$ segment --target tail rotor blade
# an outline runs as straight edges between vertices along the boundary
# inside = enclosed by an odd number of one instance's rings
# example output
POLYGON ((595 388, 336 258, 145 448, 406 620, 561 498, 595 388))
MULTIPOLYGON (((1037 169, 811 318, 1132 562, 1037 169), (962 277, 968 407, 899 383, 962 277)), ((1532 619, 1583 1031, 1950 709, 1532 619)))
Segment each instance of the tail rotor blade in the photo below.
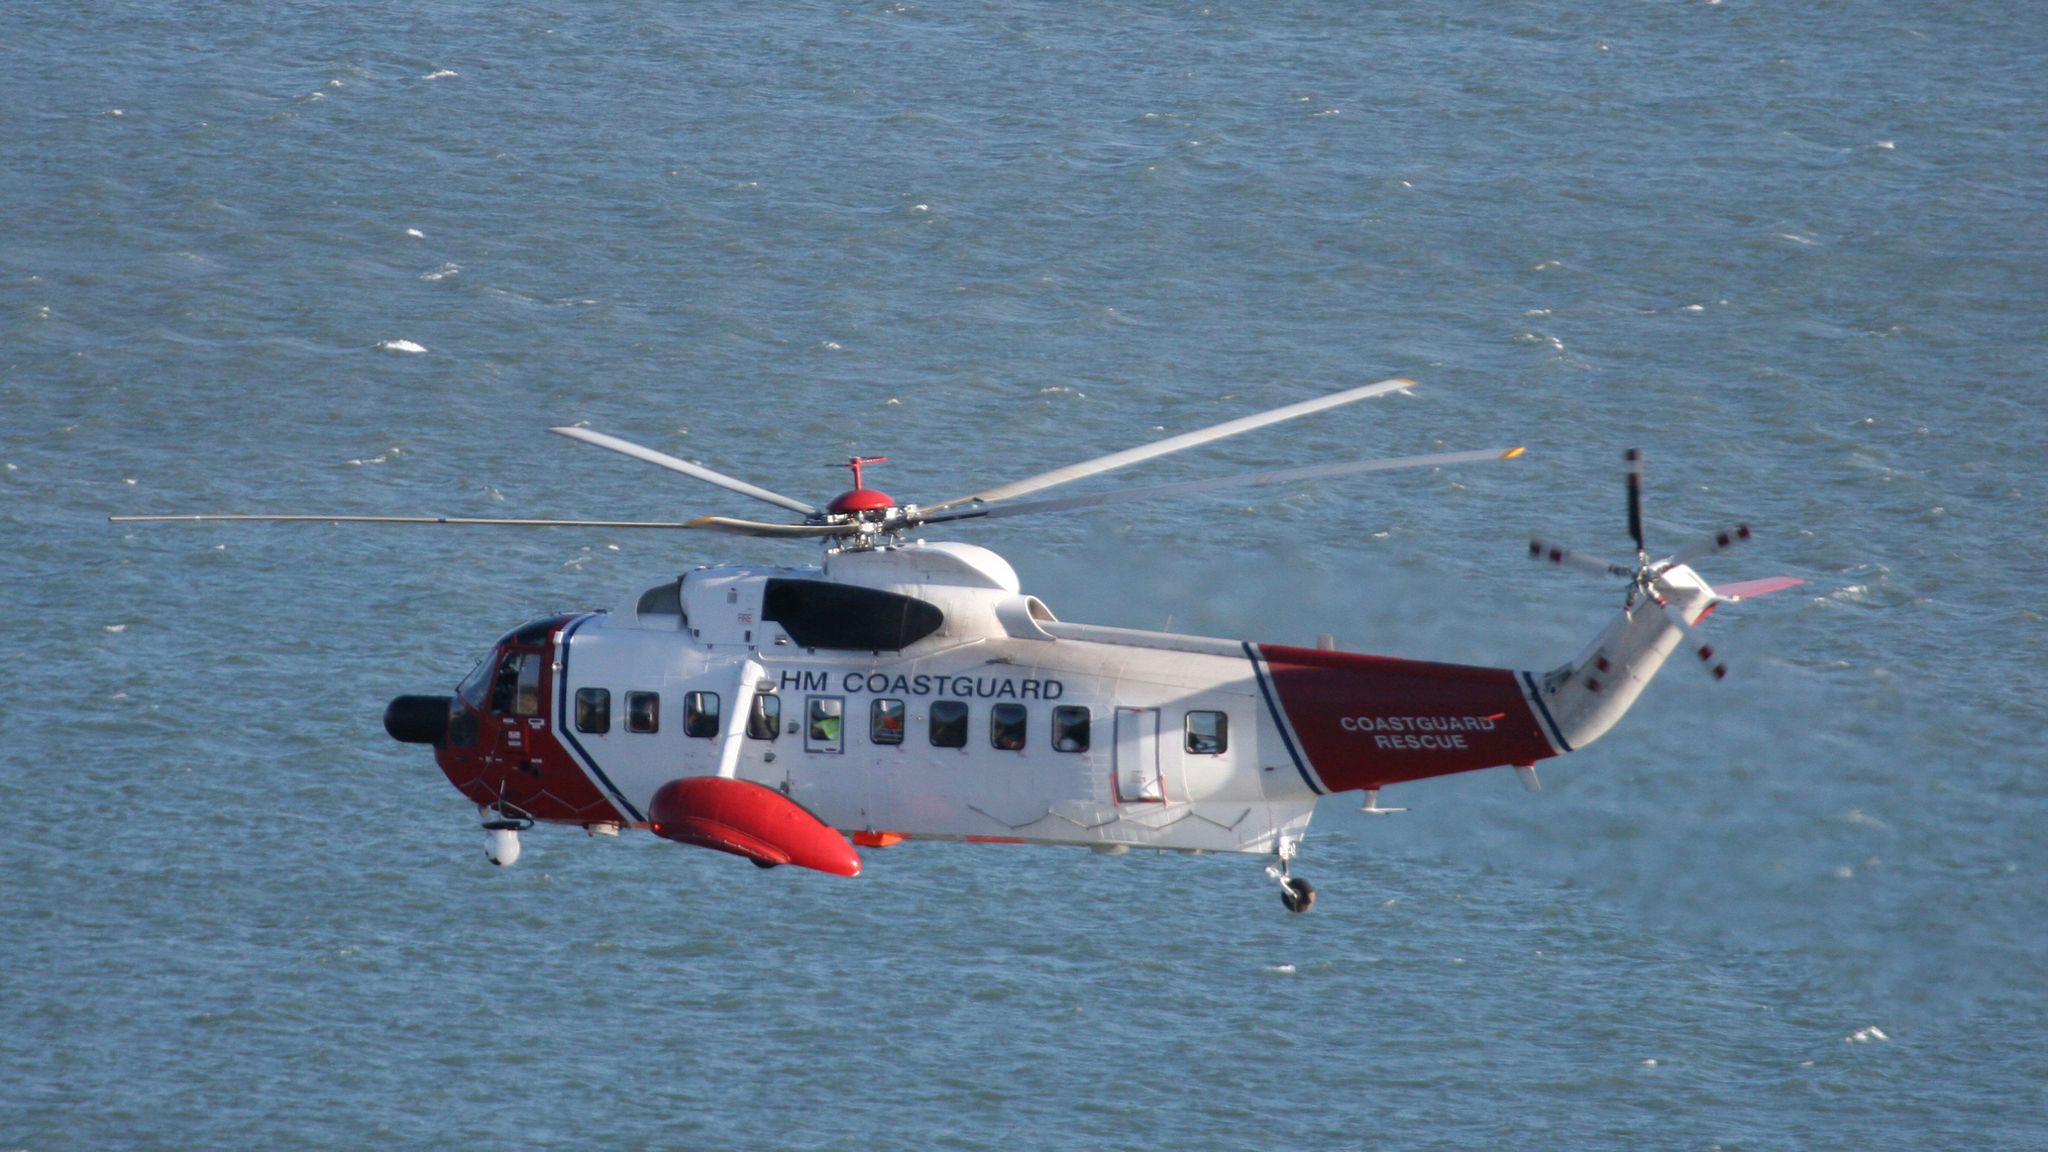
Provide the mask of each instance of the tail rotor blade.
POLYGON ((1696 560, 1721 552, 1750 539, 1751 531, 1747 524, 1740 524, 1724 529, 1680 549, 1671 556, 1667 563, 1671 565, 1689 564, 1696 560))
POLYGON ((1626 578, 1634 576, 1635 569, 1583 553, 1572 551, 1536 538, 1531 538, 1529 548, 1530 560, 1548 563, 1597 576, 1612 576, 1626 578))
POLYGON ((1668 600, 1663 602, 1663 608, 1667 617, 1683 634, 1686 648, 1695 658, 1703 670, 1716 680, 1726 678, 1728 666, 1711 644, 1707 642, 1685 617, 1684 613, 1668 600))
POLYGON ((1639 449, 1632 448, 1625 451, 1627 474, 1628 528, 1639 555, 1646 551, 1641 514, 1641 486, 1643 471, 1642 453, 1639 449))

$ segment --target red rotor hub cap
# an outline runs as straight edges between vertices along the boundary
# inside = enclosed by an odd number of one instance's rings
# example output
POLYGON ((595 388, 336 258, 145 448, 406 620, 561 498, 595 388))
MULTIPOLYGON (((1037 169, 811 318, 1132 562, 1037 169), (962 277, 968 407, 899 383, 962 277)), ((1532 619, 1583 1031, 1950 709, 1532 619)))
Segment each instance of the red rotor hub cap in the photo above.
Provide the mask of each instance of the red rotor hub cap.
POLYGON ((857 488, 837 496, 827 507, 828 513, 843 514, 887 509, 895 506, 893 499, 879 490, 857 488))

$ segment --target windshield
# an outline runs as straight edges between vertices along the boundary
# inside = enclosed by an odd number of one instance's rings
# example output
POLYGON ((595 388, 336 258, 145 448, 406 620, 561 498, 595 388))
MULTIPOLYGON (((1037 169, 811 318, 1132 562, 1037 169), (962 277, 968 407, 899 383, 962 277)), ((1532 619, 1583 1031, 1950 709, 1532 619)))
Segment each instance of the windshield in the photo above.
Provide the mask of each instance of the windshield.
POLYGON ((486 688, 488 684, 493 652, 480 659, 472 670, 461 683, 458 689, 458 697, 473 708, 482 709, 484 702, 486 688))

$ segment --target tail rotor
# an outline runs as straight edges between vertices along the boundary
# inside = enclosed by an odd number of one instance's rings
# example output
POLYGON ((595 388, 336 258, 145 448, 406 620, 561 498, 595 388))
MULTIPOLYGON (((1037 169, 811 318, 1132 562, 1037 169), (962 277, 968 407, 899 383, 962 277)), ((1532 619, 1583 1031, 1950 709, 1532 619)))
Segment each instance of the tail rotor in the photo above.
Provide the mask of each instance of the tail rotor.
MULTIPOLYGON (((1625 452, 1628 533, 1636 547, 1636 562, 1631 567, 1535 538, 1530 539, 1529 558, 1598 577, 1628 580, 1628 603, 1631 608, 1645 601, 1654 603, 1684 636, 1686 646, 1704 671, 1717 680, 1725 678, 1729 667, 1713 646, 1702 638, 1696 626, 1719 604, 1742 597, 1724 594, 1707 585, 1688 566, 1696 560, 1715 555, 1752 538, 1747 524, 1738 524, 1681 547, 1661 560, 1651 561, 1643 529, 1642 504, 1643 453, 1634 447, 1625 452), (1711 595, 1704 609, 1689 618, 1682 604, 1697 602, 1697 590, 1703 588, 1711 595)), ((1763 593, 1750 590, 1769 584, 1763 591, 1773 591, 1800 583, 1797 579, 1781 578, 1741 586, 1749 596, 1763 593)))

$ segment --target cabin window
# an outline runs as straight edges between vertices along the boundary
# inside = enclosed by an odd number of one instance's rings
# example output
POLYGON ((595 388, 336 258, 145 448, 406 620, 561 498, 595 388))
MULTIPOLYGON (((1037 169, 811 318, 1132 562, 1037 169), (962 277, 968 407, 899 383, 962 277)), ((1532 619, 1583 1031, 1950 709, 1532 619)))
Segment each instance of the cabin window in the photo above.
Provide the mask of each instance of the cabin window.
POLYGON ((931 705, 929 724, 930 743, 935 747, 964 748, 967 742, 968 718, 968 706, 965 702, 949 700, 934 700, 931 705))
POLYGON ((990 740, 992 747, 1001 750, 1022 750, 1025 746, 1028 717, 1026 706, 1016 703, 999 703, 992 707, 990 715, 990 740))
POLYGON ((779 735, 780 719, 780 701, 778 696, 771 694, 757 694, 753 697, 745 734, 752 739, 773 740, 779 735))
POLYGON ((720 728, 720 698, 718 694, 702 691, 685 693, 685 736, 697 738, 709 738, 717 736, 720 728))
POLYGON ((844 701, 842 697, 814 697, 807 698, 806 750, 812 752, 840 753, 843 748, 843 719, 844 701))
POLYGON ((906 709, 903 701, 899 699, 879 698, 872 701, 870 713, 870 736, 873 743, 881 745, 899 745, 903 743, 905 730, 906 709))
POLYGON ((610 692, 605 688, 583 688, 576 691, 574 721, 576 730, 583 733, 604 734, 610 730, 610 692))
POLYGON ((627 713, 627 731, 638 733, 654 733, 658 731, 659 711, 659 694, 652 692, 628 692, 625 697, 627 713))
POLYGON ((1192 711, 1187 714, 1185 724, 1185 751, 1195 754, 1216 755, 1224 753, 1228 747, 1228 723, 1226 714, 1219 711, 1192 711))
POLYGON ((1054 708, 1052 724, 1052 746, 1057 752, 1078 753, 1088 751, 1090 744, 1090 711, 1084 706, 1058 706, 1054 708))

